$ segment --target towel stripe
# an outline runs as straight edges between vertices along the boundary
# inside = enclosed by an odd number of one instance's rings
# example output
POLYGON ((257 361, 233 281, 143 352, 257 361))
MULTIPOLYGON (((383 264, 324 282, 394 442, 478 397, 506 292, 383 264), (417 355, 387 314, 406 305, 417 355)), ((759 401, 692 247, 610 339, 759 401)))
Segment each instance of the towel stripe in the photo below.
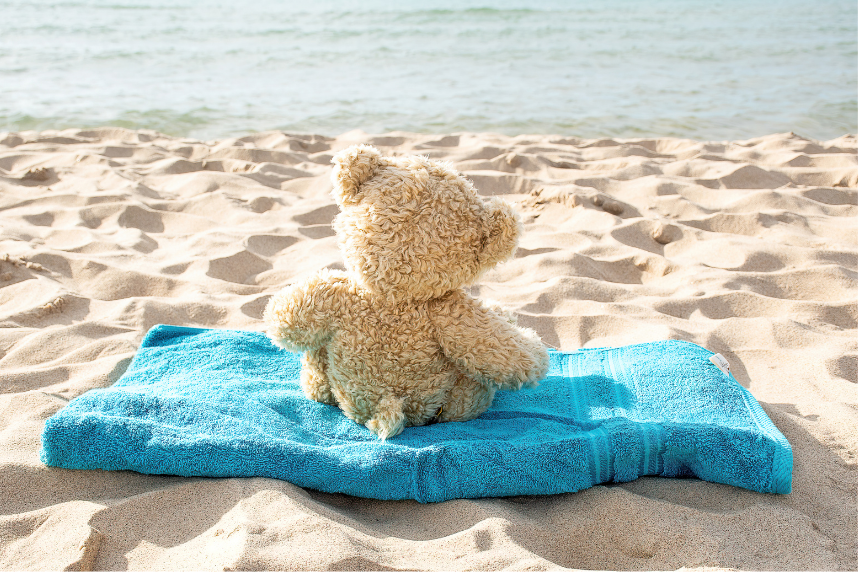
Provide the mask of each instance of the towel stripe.
POLYGON ((660 425, 649 423, 640 423, 639 426, 646 436, 643 442, 643 456, 645 460, 642 469, 641 475, 660 475, 663 469, 663 458, 666 448, 664 430, 660 425))
POLYGON ((615 400, 614 415, 617 416, 621 413, 616 409, 622 409, 623 416, 627 416, 625 414, 629 408, 629 400, 625 398, 619 388, 621 384, 631 395, 632 390, 629 386, 628 381, 625 377, 625 368, 619 366, 616 361, 619 352, 608 353, 608 367, 610 374, 606 372, 606 376, 618 382, 612 387, 615 400))
MULTIPOLYGON (((591 486, 605 482, 610 477, 607 465, 610 449, 607 443, 608 435, 601 429, 585 431, 591 453, 588 455, 591 486)), ((571 407, 574 418, 581 420, 589 419, 589 399, 583 389, 582 379, 583 375, 582 368, 583 359, 575 360, 574 364, 570 369, 568 355, 565 364, 565 372, 570 380, 572 399, 571 407)))
MULTIPOLYGON (((638 467, 638 476, 656 474, 659 458, 660 436, 654 432, 654 428, 649 424, 641 422, 640 412, 636 408, 636 401, 624 404, 625 414, 630 420, 635 421, 634 426, 640 438, 641 456, 638 467)), ((615 359, 622 359, 619 369, 617 379, 622 381, 625 387, 629 390, 630 398, 640 395, 640 389, 637 376, 634 367, 635 360, 629 358, 627 348, 623 348, 617 354, 615 359)))
POLYGON ((582 395, 581 370, 581 360, 576 360, 574 366, 574 372, 570 367, 570 356, 566 355, 563 363, 564 369, 564 373, 570 381, 569 385, 571 390, 572 398, 570 405, 572 415, 574 419, 585 419, 586 401, 586 397, 582 395))
POLYGON ((744 403, 749 415, 762 434, 768 437, 774 444, 774 453, 772 461, 772 471, 770 487, 773 492, 787 494, 791 492, 791 482, 793 459, 792 447, 787 440, 770 420, 761 406, 747 389, 740 385, 731 374, 727 374, 740 388, 744 403))
POLYGON ((597 484, 612 481, 614 476, 611 460, 610 434, 603 428, 599 428, 588 431, 587 436, 591 450, 591 462, 590 464, 592 483, 597 484))

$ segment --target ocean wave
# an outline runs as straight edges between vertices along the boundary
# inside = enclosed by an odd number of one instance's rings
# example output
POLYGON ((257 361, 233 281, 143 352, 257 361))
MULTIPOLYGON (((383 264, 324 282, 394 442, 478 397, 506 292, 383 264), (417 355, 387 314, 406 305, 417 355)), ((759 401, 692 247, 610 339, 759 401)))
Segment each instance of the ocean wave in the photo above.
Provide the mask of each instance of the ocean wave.
POLYGON ((436 3, 429 7, 368 0, 358 5, 321 0, 288 10, 279 2, 263 1, 240 6, 217 0, 202 5, 195 0, 24 3, 0 1, 0 130, 113 124, 162 130, 169 134, 217 137, 242 131, 278 128, 335 135, 356 128, 367 130, 545 132, 567 135, 659 136, 733 139, 793 130, 826 140, 856 129, 858 78, 855 72, 858 7, 850 0, 809 4, 798 0, 725 1, 705 5, 687 0, 523 3, 519 1, 436 3))

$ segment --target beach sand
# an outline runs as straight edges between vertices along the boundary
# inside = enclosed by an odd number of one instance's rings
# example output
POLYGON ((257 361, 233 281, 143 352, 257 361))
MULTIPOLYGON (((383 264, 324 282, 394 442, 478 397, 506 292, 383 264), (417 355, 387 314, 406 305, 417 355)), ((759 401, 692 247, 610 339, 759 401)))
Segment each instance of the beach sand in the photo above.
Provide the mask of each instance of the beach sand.
POLYGON ((788 133, 735 142, 701 142, 681 139, 587 140, 549 136, 383 134, 347 133, 335 138, 269 132, 212 142, 167 137, 154 132, 105 129, 0 134, 0 569, 414 569, 418 570, 739 568, 744 569, 856 569, 858 460, 858 141, 850 135, 822 143, 788 133), (338 211, 330 195, 331 154, 357 142, 372 143, 388 154, 418 153, 452 162, 485 195, 498 195, 517 205, 526 226, 516 257, 485 275, 471 292, 506 304, 551 347, 567 350, 669 339, 689 340, 727 357, 737 380, 751 391, 794 449, 793 493, 769 495, 693 479, 648 478, 561 495, 452 501, 435 504, 368 500, 312 491, 272 479, 205 479, 49 468, 38 461, 42 424, 71 398, 116 381, 148 329, 156 324, 262 330, 261 314, 269 297, 281 287, 326 267, 343 268, 330 222, 338 211))

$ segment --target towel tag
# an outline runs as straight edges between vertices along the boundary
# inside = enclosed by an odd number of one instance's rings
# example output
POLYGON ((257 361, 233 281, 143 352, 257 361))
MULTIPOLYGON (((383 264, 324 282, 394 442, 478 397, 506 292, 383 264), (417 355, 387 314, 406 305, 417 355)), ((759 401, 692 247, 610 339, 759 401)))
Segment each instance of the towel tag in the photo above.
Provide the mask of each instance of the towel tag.
POLYGON ((728 361, 719 353, 710 356, 710 361, 724 373, 730 375, 730 366, 728 361))

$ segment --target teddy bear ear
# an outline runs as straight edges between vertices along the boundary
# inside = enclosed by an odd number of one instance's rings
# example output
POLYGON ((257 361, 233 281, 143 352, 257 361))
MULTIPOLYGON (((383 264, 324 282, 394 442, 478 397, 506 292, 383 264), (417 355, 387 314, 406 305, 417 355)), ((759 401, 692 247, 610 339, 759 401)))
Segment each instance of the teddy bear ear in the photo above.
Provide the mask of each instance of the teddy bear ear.
POLYGON ((522 223, 519 217, 510 205, 499 199, 493 197, 486 202, 489 211, 487 231, 483 239, 482 251, 479 257, 484 268, 490 268, 512 257, 516 249, 519 237, 522 231, 522 223))
POLYGON ((369 145, 361 144, 347 148, 334 156, 331 161, 335 165, 332 175, 332 181, 334 186, 333 195, 339 204, 354 204, 360 201, 359 188, 364 182, 372 177, 383 162, 381 154, 375 147, 369 145))

